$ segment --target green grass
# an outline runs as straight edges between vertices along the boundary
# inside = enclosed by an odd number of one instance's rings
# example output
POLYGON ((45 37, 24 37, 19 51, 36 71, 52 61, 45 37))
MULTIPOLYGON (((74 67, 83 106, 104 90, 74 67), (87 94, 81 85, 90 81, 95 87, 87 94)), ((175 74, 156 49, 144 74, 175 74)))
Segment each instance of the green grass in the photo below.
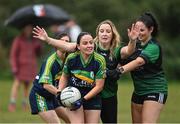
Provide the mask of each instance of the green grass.
MULTIPOLYGON (((179 91, 180 85, 178 81, 176 82, 170 82, 168 85, 168 96, 167 101, 164 107, 162 112, 161 113, 159 121, 161 123, 180 123, 180 107, 179 109, 180 101, 180 89, 179 91)), ((118 122, 123 123, 131 123, 131 115, 130 104, 131 96, 133 89, 133 84, 132 86, 131 82, 121 81, 124 83, 120 83, 118 93, 119 93, 118 106, 119 107, 118 112, 119 112, 118 117, 118 122)))
MULTIPOLYGON (((42 123, 43 121, 37 116, 31 115, 30 111, 24 112, 21 108, 21 104, 22 88, 21 88, 18 96, 17 107, 17 111, 13 113, 8 112, 7 109, 8 104, 9 100, 9 96, 11 88, 12 82, 10 81, 4 80, 0 82, 0 123, 42 123)), ((180 84, 173 82, 172 84, 172 81, 169 85, 169 93, 168 97, 167 102, 161 114, 161 116, 159 122, 162 123, 180 123, 180 107, 179 109, 180 101, 180 92, 179 87, 180 89, 180 84)), ((119 85, 118 96, 119 94, 118 108, 119 115, 118 113, 118 122, 121 123, 131 123, 130 103, 131 95, 131 94, 133 90, 133 86, 131 82, 129 81, 125 81, 123 80, 119 85)))
POLYGON ((1 87, 0 88, 0 123, 42 123, 43 121, 37 116, 32 116, 30 112, 31 111, 28 111, 24 112, 21 107, 22 95, 22 88, 24 87, 20 87, 20 91, 18 95, 17 105, 17 109, 16 112, 11 112, 13 113, 8 112, 8 106, 10 93, 11 89, 12 81, 1 80, 0 83, 1 87))

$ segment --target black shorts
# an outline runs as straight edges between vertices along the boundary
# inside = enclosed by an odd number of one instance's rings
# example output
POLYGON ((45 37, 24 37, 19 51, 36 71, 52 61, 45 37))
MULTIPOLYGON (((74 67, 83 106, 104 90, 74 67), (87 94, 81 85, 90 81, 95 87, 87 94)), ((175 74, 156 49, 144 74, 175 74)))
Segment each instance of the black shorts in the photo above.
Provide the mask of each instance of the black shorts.
POLYGON ((135 93, 133 93, 131 100, 133 103, 139 104, 143 104, 145 100, 146 102, 147 100, 150 101, 156 101, 162 104, 165 104, 166 103, 167 95, 168 94, 158 93, 151 93, 143 95, 139 95, 135 93))
POLYGON ((100 96, 96 96, 91 99, 84 102, 83 105, 84 110, 101 110, 102 106, 101 96, 100 98, 100 96))

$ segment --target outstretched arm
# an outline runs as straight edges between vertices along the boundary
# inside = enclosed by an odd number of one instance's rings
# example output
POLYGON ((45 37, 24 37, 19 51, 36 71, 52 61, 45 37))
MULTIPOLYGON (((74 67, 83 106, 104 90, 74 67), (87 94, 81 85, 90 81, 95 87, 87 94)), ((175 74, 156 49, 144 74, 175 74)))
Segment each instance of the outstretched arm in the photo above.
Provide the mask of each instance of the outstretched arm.
POLYGON ((76 43, 69 43, 62 40, 52 39, 54 38, 49 37, 47 33, 44 28, 39 28, 41 27, 37 26, 33 28, 33 32, 31 33, 33 33, 33 37, 41 40, 46 42, 51 45, 59 48, 64 50, 68 52, 72 52, 75 51, 76 45, 76 43))
POLYGON ((121 73, 121 74, 126 73, 132 71, 141 66, 145 64, 145 60, 141 57, 137 57, 136 59, 122 66, 118 67, 121 73))
POLYGON ((139 35, 139 29, 136 25, 135 27, 135 24, 132 24, 131 29, 128 29, 128 33, 129 41, 128 45, 122 48, 120 52, 121 52, 121 57, 122 59, 126 58, 132 54, 135 50, 136 45, 136 41, 139 35))

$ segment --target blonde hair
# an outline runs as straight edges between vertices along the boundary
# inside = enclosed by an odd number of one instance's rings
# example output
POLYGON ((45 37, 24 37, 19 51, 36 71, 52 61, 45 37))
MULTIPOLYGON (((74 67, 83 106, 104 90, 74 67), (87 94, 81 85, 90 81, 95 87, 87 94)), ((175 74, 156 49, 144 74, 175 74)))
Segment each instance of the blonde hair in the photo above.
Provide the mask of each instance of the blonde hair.
POLYGON ((121 38, 115 26, 112 21, 108 20, 105 20, 103 21, 97 26, 96 31, 96 36, 94 40, 96 44, 99 44, 99 34, 98 36, 100 26, 103 24, 109 24, 111 28, 113 36, 112 37, 110 49, 110 57, 114 56, 113 53, 114 49, 120 45, 121 39, 121 38))

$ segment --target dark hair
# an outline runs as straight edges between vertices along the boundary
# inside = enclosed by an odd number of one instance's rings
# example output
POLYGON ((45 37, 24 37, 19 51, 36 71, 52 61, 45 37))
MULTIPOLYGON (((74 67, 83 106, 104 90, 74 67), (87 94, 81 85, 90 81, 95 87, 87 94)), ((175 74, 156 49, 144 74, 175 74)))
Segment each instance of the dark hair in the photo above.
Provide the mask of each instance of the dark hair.
MULTIPOLYGON (((81 38, 85 35, 88 35, 93 36, 88 32, 82 32, 78 35, 77 40, 77 45, 81 44, 80 43, 81 38)), ((78 49, 76 45, 76 47, 76 52, 78 49)))
POLYGON ((142 14, 136 21, 136 22, 139 21, 143 22, 149 30, 152 26, 153 28, 152 36, 155 36, 153 37, 157 36, 158 32, 158 25, 156 20, 154 16, 149 12, 146 12, 142 14))
POLYGON ((77 43, 79 46, 81 38, 85 35, 89 35, 93 36, 88 32, 82 32, 78 35, 77 39, 77 43))
POLYGON ((60 39, 65 36, 68 36, 69 37, 67 33, 63 32, 61 33, 59 33, 55 35, 55 39, 60 39))
MULTIPOLYGON (((66 32, 60 32, 62 33, 58 33, 55 35, 55 39, 59 39, 58 40, 65 36, 68 36, 69 38, 69 40, 71 40, 69 36, 66 32)), ((55 50, 59 49, 56 47, 55 47, 54 46, 55 50)))

